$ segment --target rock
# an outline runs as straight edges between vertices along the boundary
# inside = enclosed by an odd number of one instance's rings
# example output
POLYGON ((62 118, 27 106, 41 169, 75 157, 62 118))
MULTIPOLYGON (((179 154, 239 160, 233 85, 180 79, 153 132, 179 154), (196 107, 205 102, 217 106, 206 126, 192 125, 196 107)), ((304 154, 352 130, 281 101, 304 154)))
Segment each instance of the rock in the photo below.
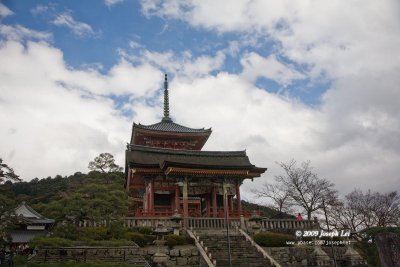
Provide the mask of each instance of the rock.
POLYGON ((199 255, 199 252, 197 248, 192 248, 192 250, 191 255, 195 255, 195 256, 199 255))
POLYGON ((194 265, 198 265, 199 263, 199 257, 190 257, 188 260, 188 264, 194 265))
POLYGON ((177 260, 177 265, 179 266, 183 266, 187 265, 187 261, 188 262, 186 257, 178 257, 177 260))
POLYGON ((175 257, 179 256, 179 249, 171 249, 170 252, 170 256, 174 256, 175 257))
POLYGON ((193 253, 192 252, 190 248, 184 248, 180 250, 180 254, 182 257, 189 256, 193 253))
POLYGON ((160 252, 165 254, 169 254, 169 251, 167 247, 163 247, 149 246, 151 247, 147 247, 147 254, 149 255, 153 255, 157 252, 160 252))
POLYGON ((158 252, 157 252, 153 255, 152 259, 154 263, 164 263, 168 261, 169 257, 169 256, 164 253, 158 252))

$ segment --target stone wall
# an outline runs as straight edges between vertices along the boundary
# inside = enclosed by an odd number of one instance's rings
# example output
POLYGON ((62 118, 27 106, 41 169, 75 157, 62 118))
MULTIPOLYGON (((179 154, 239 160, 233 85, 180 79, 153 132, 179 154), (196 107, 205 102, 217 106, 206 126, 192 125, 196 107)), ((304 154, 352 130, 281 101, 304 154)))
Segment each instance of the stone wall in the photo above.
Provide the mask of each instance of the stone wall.
POLYGON ((155 246, 147 246, 142 248, 142 254, 150 263, 155 253, 159 252, 164 253, 169 257, 165 265, 165 266, 170 267, 182 266, 193 267, 199 267, 200 258, 199 253, 195 245, 183 245, 181 246, 176 246, 172 248, 168 248, 167 246, 163 246, 159 247, 155 246))
MULTIPOLYGON (((312 253, 315 247, 309 247, 305 246, 303 247, 263 247, 264 250, 283 266, 288 267, 304 267, 309 266, 312 259, 312 253)), ((338 266, 344 266, 345 264, 343 261, 343 256, 346 250, 346 247, 333 247, 335 255, 337 260, 338 266)), ((327 255, 333 260, 333 255, 331 247, 321 247, 327 255)))

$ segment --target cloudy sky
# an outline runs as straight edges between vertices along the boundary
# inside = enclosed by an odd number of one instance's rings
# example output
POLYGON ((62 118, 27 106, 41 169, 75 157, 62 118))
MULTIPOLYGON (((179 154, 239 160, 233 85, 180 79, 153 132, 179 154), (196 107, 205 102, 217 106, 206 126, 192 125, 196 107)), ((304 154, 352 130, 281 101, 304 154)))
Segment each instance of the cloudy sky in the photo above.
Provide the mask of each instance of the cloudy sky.
POLYGON ((162 115, 162 87, 163 73, 169 73, 171 114, 175 122, 194 128, 211 127, 214 131, 204 149, 211 150, 246 150, 253 164, 270 169, 262 178, 244 184, 242 193, 245 198, 251 198, 249 191, 282 172, 275 162, 310 160, 317 174, 334 182, 342 195, 356 188, 384 191, 400 189, 400 2, 396 0, 348 0, 344 1, 288 0, 245 0, 229 1, 207 0, 195 1, 162 0, 10 1, 0 2, 0 156, 25 180, 87 171, 88 162, 101 152, 111 152, 123 166, 125 145, 129 141, 132 122, 150 124, 158 122, 162 115))

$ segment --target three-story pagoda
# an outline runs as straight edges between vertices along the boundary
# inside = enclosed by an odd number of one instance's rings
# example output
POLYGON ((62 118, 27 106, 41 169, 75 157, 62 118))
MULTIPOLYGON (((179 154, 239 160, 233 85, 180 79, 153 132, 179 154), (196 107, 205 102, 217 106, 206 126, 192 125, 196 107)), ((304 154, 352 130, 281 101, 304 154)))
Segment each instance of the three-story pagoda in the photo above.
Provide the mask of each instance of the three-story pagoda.
POLYGON ((242 215, 240 192, 240 186, 245 179, 252 179, 259 176, 267 170, 251 164, 245 151, 205 151, 201 150, 211 133, 211 129, 194 129, 177 124, 169 117, 169 103, 167 75, 165 75, 164 90, 164 116, 160 122, 151 125, 133 124, 131 139, 126 151, 126 187, 129 192, 130 198, 134 203, 131 213, 138 217, 168 217, 177 212, 185 219, 189 217, 225 217, 228 213, 230 218, 242 215), (234 206, 234 197, 236 202, 234 206))

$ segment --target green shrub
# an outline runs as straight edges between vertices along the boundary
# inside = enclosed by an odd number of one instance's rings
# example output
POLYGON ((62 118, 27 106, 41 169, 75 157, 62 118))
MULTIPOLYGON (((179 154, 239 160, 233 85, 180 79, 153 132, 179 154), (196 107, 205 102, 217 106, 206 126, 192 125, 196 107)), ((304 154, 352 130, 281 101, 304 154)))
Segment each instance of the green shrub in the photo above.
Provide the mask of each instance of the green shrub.
POLYGON ((276 233, 268 232, 262 232, 262 233, 255 234, 253 238, 256 243, 261 246, 268 247, 279 247, 288 246, 286 241, 294 241, 295 239, 293 236, 289 235, 276 233))
POLYGON ((14 265, 17 266, 25 266, 27 264, 28 260, 27 256, 23 255, 15 255, 14 260, 14 265))
POLYGON ((135 228, 131 228, 128 230, 132 232, 136 232, 146 235, 150 235, 154 232, 153 231, 151 227, 133 227, 135 228))
POLYGON ((128 239, 134 242, 141 247, 142 247, 148 243, 148 240, 144 234, 137 232, 130 232, 126 235, 128 239))
POLYGON ((29 242, 29 246, 33 248, 38 247, 36 248, 51 247, 65 247, 70 246, 72 245, 72 241, 64 238, 54 237, 35 237, 29 242))
POLYGON ((132 241, 124 239, 111 239, 109 240, 103 240, 99 241, 93 240, 89 240, 85 243, 82 245, 95 246, 101 246, 112 247, 127 246, 131 246, 133 245, 132 241))
POLYGON ((84 239, 73 241, 61 238, 53 237, 35 237, 29 244, 39 248, 51 247, 55 247, 55 248, 59 247, 82 246, 108 246, 112 247, 127 246, 132 246, 133 244, 131 240, 121 239, 99 240, 88 239, 84 239))
POLYGON ((122 221, 112 221, 109 228, 108 229, 108 235, 112 238, 122 238, 126 235, 127 231, 127 229, 122 221))
POLYGON ((68 224, 62 225, 64 224, 59 224, 54 227, 53 232, 54 236, 56 236, 62 238, 73 240, 77 240, 81 235, 81 228, 78 227, 72 224, 68 224))
POLYGON ((79 238, 81 240, 87 239, 100 240, 105 240, 109 238, 108 231, 108 229, 104 227, 88 227, 84 228, 81 228, 81 234, 79 238))
POLYGON ((69 261, 67 262, 62 262, 49 265, 50 264, 40 263, 30 263, 26 266, 31 267, 47 267, 51 266, 52 267, 118 267, 140 267, 137 265, 133 265, 126 263, 120 263, 100 262, 73 262, 69 261))
POLYGON ((167 235, 163 238, 166 240, 166 245, 170 247, 177 246, 177 245, 194 244, 194 240, 192 239, 188 236, 179 236, 171 234, 167 235))

